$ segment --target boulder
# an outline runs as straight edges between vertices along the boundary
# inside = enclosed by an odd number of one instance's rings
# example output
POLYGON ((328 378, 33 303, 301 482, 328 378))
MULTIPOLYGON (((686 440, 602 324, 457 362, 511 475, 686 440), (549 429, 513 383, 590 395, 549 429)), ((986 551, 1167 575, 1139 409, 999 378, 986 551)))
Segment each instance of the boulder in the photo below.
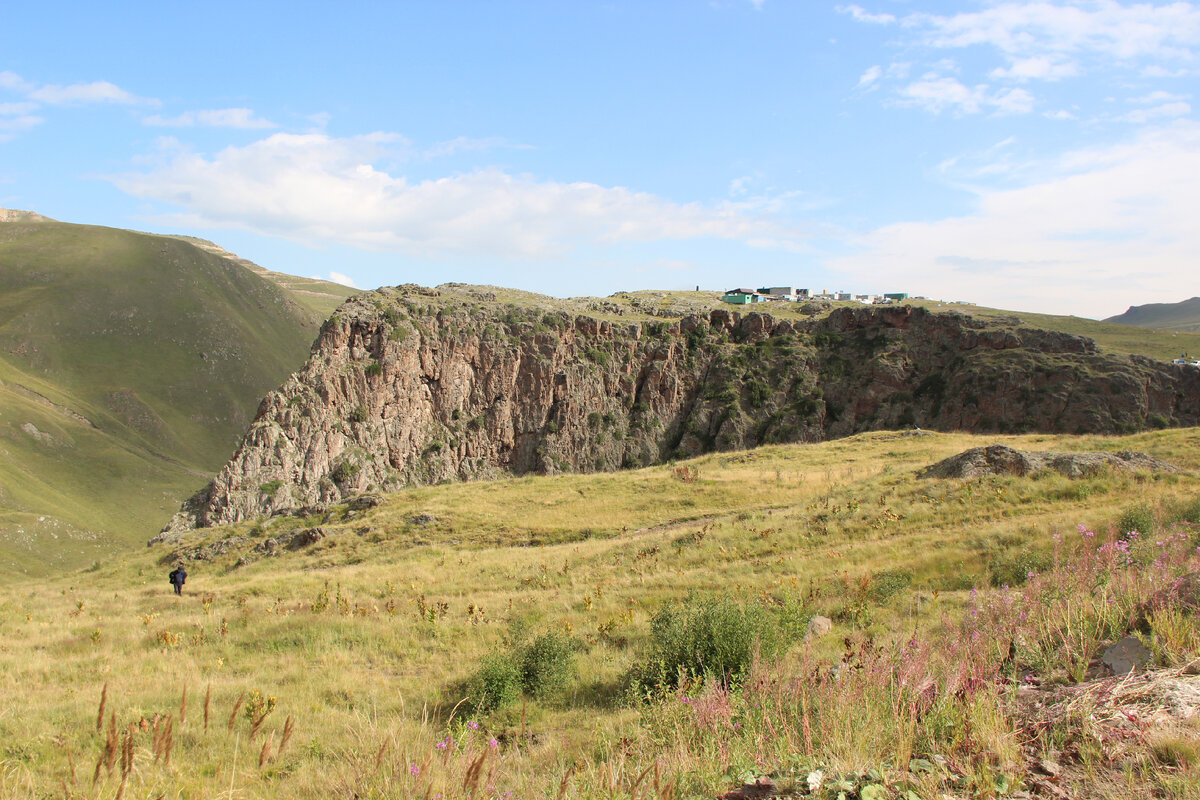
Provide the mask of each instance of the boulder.
POLYGON ((807 639, 826 635, 832 631, 832 620, 826 617, 817 615, 813 617, 808 624, 806 631, 805 638, 807 639))
POLYGON ((1102 662, 1110 669, 1113 675, 1124 675, 1139 667, 1144 666, 1152 661, 1153 655, 1141 642, 1136 636, 1126 636, 1106 649, 1101 658, 1102 662))

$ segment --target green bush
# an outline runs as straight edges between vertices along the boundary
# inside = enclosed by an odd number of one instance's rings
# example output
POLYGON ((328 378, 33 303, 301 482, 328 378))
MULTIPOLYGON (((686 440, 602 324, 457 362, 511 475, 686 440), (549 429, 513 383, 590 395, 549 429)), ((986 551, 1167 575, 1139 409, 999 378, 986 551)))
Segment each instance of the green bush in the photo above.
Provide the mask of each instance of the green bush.
POLYGON ((1137 531, 1144 534, 1153 532, 1157 527, 1153 513, 1149 506, 1144 503, 1127 508, 1117 521, 1118 534, 1122 536, 1132 531, 1137 531))
POLYGON ((872 576, 868 590, 870 597, 877 603, 882 604, 895 595, 908 588, 912 585, 914 574, 910 569, 897 568, 883 571, 872 576))
POLYGON ((261 493, 272 498, 283 484, 283 480, 274 480, 260 484, 259 489, 261 493))
POLYGON ((521 671, 512 654, 504 652, 494 652, 483 659, 479 669, 472 678, 468 687, 468 695, 477 712, 485 713, 502 708, 513 703, 521 696, 521 671))
POLYGON ((1173 521, 1186 522, 1196 524, 1200 524, 1200 495, 1189 501, 1185 501, 1174 509, 1172 515, 1173 521))
POLYGON ((357 405, 348 416, 348 420, 352 423, 359 424, 366 422, 368 418, 368 413, 363 405, 357 405))
POLYGON ((573 648, 569 639, 560 633, 550 632, 541 635, 520 647, 516 653, 519 663, 521 689, 529 696, 544 697, 564 689, 569 681, 573 656, 573 648))
POLYGON ((382 372, 382 366, 377 360, 367 365, 364 369, 364 374, 367 376, 379 376, 382 372))
POLYGON ((360 470, 359 466, 348 461, 341 461, 330 474, 331 480, 336 484, 342 484, 347 482, 356 476, 360 470))
POLYGON ((1051 560, 1047 553, 1027 548, 1015 551, 1007 551, 994 557, 989 564, 992 585, 996 587, 1005 586, 1020 586, 1026 582, 1030 573, 1040 573, 1050 568, 1051 560))
MULTIPOLYGON (((522 696, 544 698, 565 689, 571 677, 574 646, 569 638, 559 633, 550 632, 490 654, 482 661, 479 669, 468 682, 467 692, 475 709, 482 714, 510 705, 522 696)), ((518 629, 513 632, 518 640, 522 638, 523 632, 518 629)))
POLYGON ((711 677, 727 684, 737 682, 750 666, 756 652, 765 658, 771 658, 781 650, 783 639, 776 621, 760 603, 739 603, 728 597, 690 600, 663 606, 652 620, 652 650, 648 658, 632 670, 632 683, 639 692, 678 686, 693 677, 711 677))

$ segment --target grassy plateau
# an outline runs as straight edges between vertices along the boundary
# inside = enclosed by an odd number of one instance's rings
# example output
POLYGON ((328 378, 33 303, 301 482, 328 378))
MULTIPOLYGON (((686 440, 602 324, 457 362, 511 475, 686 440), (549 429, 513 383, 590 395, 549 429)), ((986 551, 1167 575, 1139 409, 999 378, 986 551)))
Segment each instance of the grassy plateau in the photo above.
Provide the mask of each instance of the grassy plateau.
POLYGON ((622 473, 537 477, 415 488, 306 519, 281 518, 203 531, 65 575, 9 582, 0 599, 0 797, 165 798, 711 798, 766 775, 787 796, 853 799, 1003 797, 1187 798, 1200 794, 1200 707, 1198 591, 1169 590, 1176 578, 1200 568, 1200 429, 1182 429, 1111 438, 878 432, 812 445, 770 446, 622 473), (1028 450, 1143 450, 1175 465, 1179 473, 1106 472, 1072 480, 1054 472, 966 480, 917 478, 916 470, 973 446, 997 442, 1028 450), (1124 678, 1096 677, 1102 648, 1129 633, 1149 650, 1152 668, 1124 678), (173 596, 165 576, 182 559, 190 574, 182 597, 173 596))

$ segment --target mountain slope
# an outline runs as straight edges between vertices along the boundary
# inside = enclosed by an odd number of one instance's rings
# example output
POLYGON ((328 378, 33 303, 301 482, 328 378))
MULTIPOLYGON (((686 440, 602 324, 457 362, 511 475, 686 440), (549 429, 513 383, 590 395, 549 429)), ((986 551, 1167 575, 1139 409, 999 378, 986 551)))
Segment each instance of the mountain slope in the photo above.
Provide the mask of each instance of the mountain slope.
POLYGON ((1124 313, 1104 320, 1108 322, 1141 327, 1185 331, 1200 331, 1200 297, 1194 297, 1178 303, 1163 303, 1132 306, 1124 313))
POLYGON ((207 488, 187 502, 168 531, 233 522, 266 514, 320 509, 359 492, 505 473, 611 470, 769 443, 815 441, 871 430, 918 426, 949 430, 1105 433, 1200 423, 1200 371, 1139 357, 1101 354, 1090 339, 1057 332, 992 324, 958 314, 938 314, 914 307, 839 308, 820 320, 781 319, 757 311, 744 315, 721 309, 672 321, 634 322, 564 312, 549 297, 529 305, 501 301, 490 288, 447 285, 435 290, 412 286, 382 289, 350 299, 324 326, 307 365, 267 397, 238 452, 207 488))
POLYGON ((0 230, 0 570, 39 570, 83 560, 113 547, 143 539, 144 529, 161 525, 161 517, 227 457, 252 416, 259 397, 303 361, 322 316, 298 303, 281 287, 232 260, 177 239, 108 228, 60 223, 29 215, 9 214, 0 230), (54 536, 68 531, 76 542, 69 545, 54 536))

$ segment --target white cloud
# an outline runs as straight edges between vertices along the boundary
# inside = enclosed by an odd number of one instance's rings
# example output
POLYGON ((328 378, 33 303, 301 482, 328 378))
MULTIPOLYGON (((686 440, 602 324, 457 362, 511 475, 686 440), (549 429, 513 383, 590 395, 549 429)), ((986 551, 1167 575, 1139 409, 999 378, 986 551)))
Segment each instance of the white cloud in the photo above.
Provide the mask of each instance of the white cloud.
POLYGON ((237 227, 311 243, 338 242, 363 248, 433 255, 468 253, 494 256, 539 257, 559 255, 580 244, 709 238, 794 243, 801 234, 761 214, 753 216, 735 205, 714 208, 695 203, 681 204, 630 189, 579 182, 565 183, 487 169, 414 183, 376 168, 375 163, 387 155, 386 146, 400 137, 384 134, 339 139, 320 134, 297 135, 280 133, 243 147, 228 147, 210 158, 188 152, 167 153, 146 171, 111 177, 112 182, 132 195, 181 207, 185 213, 174 222, 205 227, 237 227))
POLYGON ((1190 3, 1176 2, 1165 5, 1142 3, 1123 5, 1113 0, 1088 0, 1078 3, 1026 2, 1002 2, 977 11, 945 16, 915 13, 904 20, 905 25, 918 31, 927 44, 940 48, 963 48, 975 45, 990 45, 1014 61, 1035 57, 1064 58, 1068 55, 1097 54, 1109 59, 1190 59, 1200 40, 1200 9, 1190 3))
POLYGON ((332 282, 352 288, 361 288, 355 283, 353 279, 339 272, 331 271, 328 279, 332 282))
POLYGON ((50 105, 65 105, 95 103, 110 103, 130 105, 159 105, 157 100, 139 97, 107 81, 97 81, 89 83, 80 83, 67 86, 47 85, 29 91, 28 96, 33 100, 50 105))
POLYGON ((1180 101, 1163 104, 1152 108, 1138 109, 1117 117, 1118 120, 1137 124, 1143 124, 1153 121, 1189 115, 1191 111, 1190 103, 1180 101))
POLYGON ((1167 91, 1157 90, 1142 96, 1127 99, 1127 102, 1135 104, 1142 104, 1147 105, 1173 102, 1187 99, 1187 96, 1172 93, 1167 91))
POLYGON ((884 13, 871 13, 856 5, 850 5, 846 6, 839 6, 835 9, 840 13, 851 15, 856 21, 872 24, 886 25, 896 22, 896 17, 890 14, 884 13))
POLYGON ((12 117, 0 117, 0 142, 12 140, 19 133, 35 127, 43 122, 43 118, 31 115, 20 115, 12 117))
POLYGON ((882 74, 882 69, 878 64, 867 69, 861 76, 855 88, 858 89, 867 89, 871 87, 878 81, 882 74))
POLYGON ((951 110, 959 114, 975 114, 989 109, 998 114, 1018 114, 1031 112, 1033 108, 1033 96, 1023 89, 1005 89, 993 91, 985 83, 970 88, 953 78, 927 76, 921 80, 912 83, 900 90, 901 104, 919 107, 934 113, 951 110))
POLYGON ((24 92, 34 89, 33 85, 27 82, 18 75, 10 71, 2 71, 0 74, 0 88, 12 90, 20 92, 24 92))
POLYGON ((194 126, 223 127, 242 129, 264 129, 277 127, 274 123, 268 120, 256 117, 251 109, 243 108, 229 108, 223 109, 188 111, 177 116, 168 118, 157 115, 148 116, 142 120, 144 124, 163 127, 190 127, 194 126))
POLYGON ((464 152, 480 152, 500 148, 525 150, 534 149, 529 145, 513 144, 502 138, 497 137, 481 138, 473 138, 461 136, 450 140, 438 143, 424 152, 423 156, 428 159, 455 155, 464 152))
POLYGON ((1041 170, 1051 176, 1013 190, 978 190, 977 208, 971 215, 928 222, 907 222, 884 226, 862 237, 863 252, 836 260, 832 265, 874 286, 885 276, 888 285, 942 299, 965 298, 1000 307, 1100 316, 1118 313, 1132 303, 1179 300, 1195 292, 1195 254, 1200 251, 1200 227, 1194 224, 1194 209, 1200 206, 1200 124, 1179 121, 1169 127, 1148 131, 1128 143, 1074 152, 1041 170))
POLYGON ((1034 56, 1034 57, 1014 59, 1008 67, 994 69, 989 75, 995 79, 1007 79, 1025 82, 1036 79, 1052 81, 1079 75, 1079 66, 1072 61, 1056 56, 1034 56))

